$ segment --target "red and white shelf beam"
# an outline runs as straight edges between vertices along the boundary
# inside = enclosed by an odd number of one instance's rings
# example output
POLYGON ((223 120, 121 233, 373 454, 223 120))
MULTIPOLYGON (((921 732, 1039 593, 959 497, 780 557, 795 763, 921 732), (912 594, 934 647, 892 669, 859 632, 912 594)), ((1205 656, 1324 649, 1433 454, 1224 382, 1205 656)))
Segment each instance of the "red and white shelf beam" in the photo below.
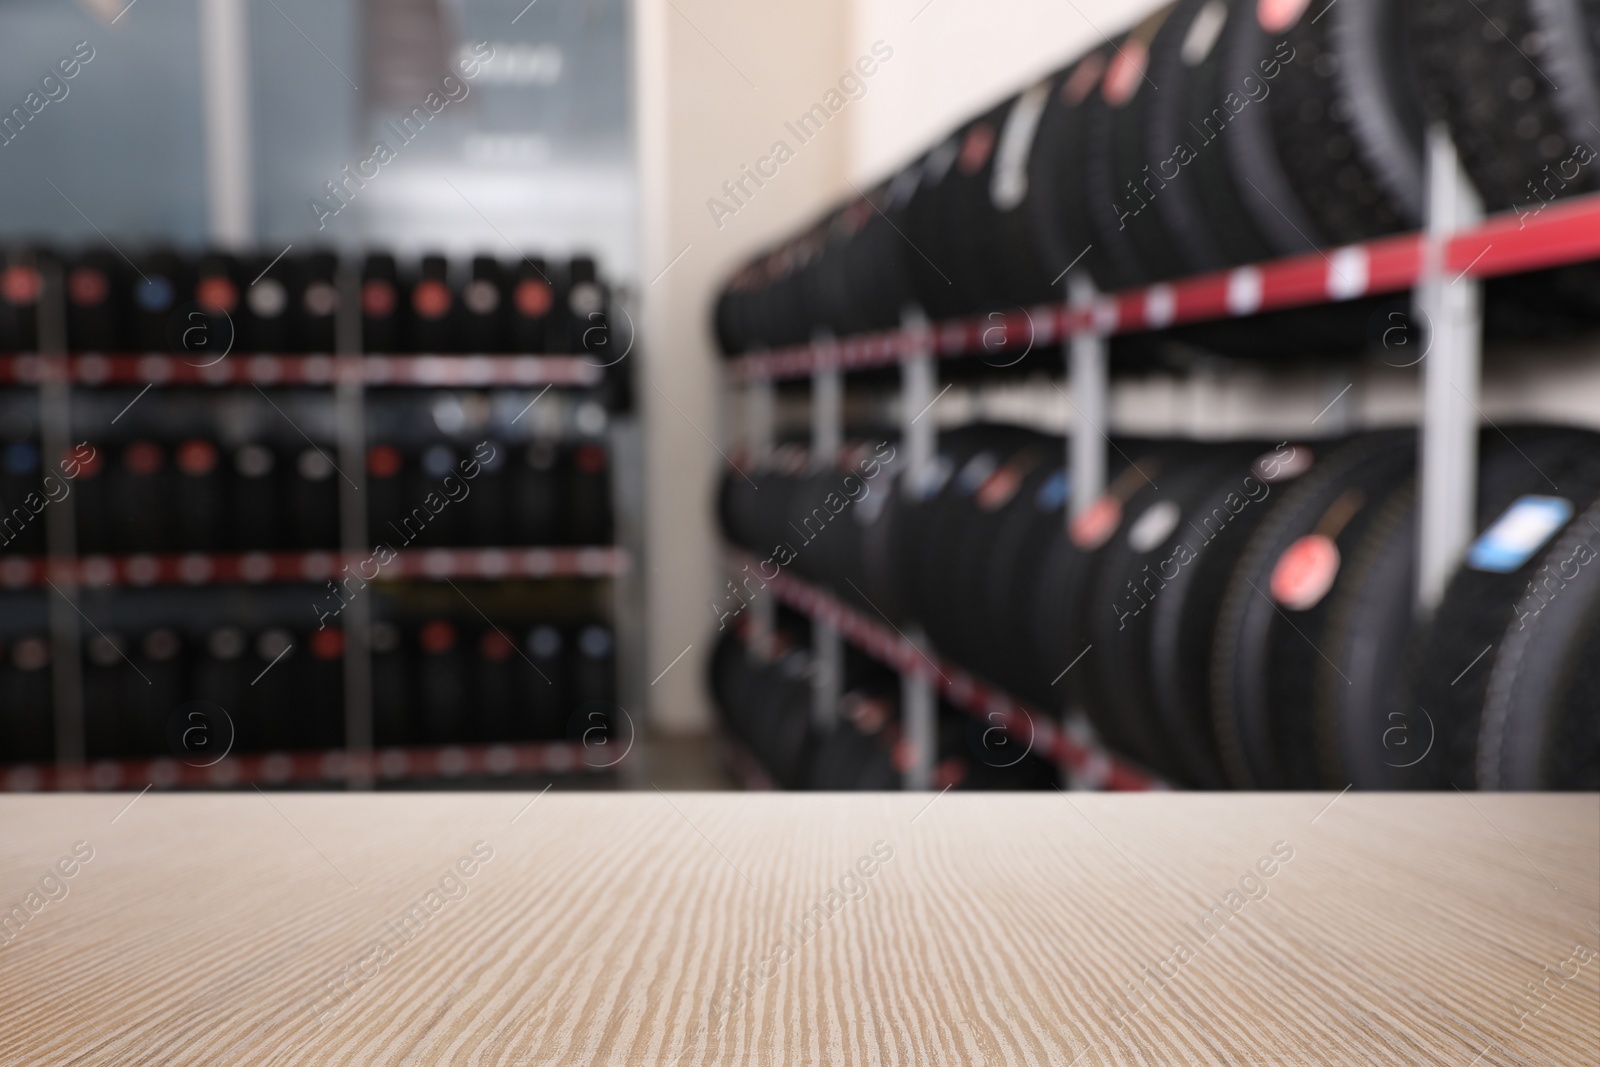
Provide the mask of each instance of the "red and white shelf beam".
MULTIPOLYGON (((742 356, 733 361, 733 376, 740 381, 799 378, 823 369, 862 370, 893 365, 927 351, 944 358, 1001 352, 1014 347, 1054 345, 1079 334, 1109 335, 1147 331, 1399 292, 1416 287, 1425 268, 1425 236, 1411 233, 1353 246, 1326 250, 1101 296, 1090 307, 1076 308, 1055 304, 933 324, 926 331, 892 330, 742 356)), ((1444 269, 1451 277, 1490 278, 1600 259, 1600 193, 1549 205, 1532 216, 1499 215, 1453 237, 1445 246, 1444 269)))
MULTIPOLYGON (((1115 790, 1166 789, 1165 783, 1060 726, 1053 717, 1035 709, 941 657, 924 652, 897 630, 869 617, 813 584, 782 573, 767 582, 767 587, 784 604, 837 630, 843 637, 868 654, 903 674, 915 675, 929 681, 949 702, 987 723, 1001 727, 1008 736, 1073 774, 1085 787, 1115 790)), ((738 566, 753 560, 736 551, 730 555, 738 566)))
MULTIPOLYGON (((364 578, 375 562, 371 553, 311 552, 274 553, 89 556, 63 561, 31 556, 0 556, 0 588, 25 588, 45 585, 47 581, 89 588, 188 585, 295 583, 334 581, 348 574, 364 578)), ((612 546, 549 548, 444 548, 401 551, 370 580, 404 579, 441 581, 447 579, 479 580, 618 577, 628 573, 632 561, 626 549, 612 546)))
POLYGON ((627 758, 616 758, 606 745, 586 746, 575 741, 383 749, 364 754, 344 750, 230 755, 210 765, 170 758, 96 761, 77 766, 54 764, 0 766, 0 792, 21 792, 138 789, 152 785, 158 788, 226 788, 252 785, 337 784, 356 782, 610 772, 616 770, 627 758))
POLYGON ((35 354, 0 354, 0 383, 32 385, 60 377, 80 386, 155 385, 200 386, 325 387, 353 379, 371 387, 594 387, 602 382, 604 367, 581 357, 564 355, 365 355, 346 361, 330 355, 236 354, 209 363, 166 354, 91 353, 52 358, 35 354))

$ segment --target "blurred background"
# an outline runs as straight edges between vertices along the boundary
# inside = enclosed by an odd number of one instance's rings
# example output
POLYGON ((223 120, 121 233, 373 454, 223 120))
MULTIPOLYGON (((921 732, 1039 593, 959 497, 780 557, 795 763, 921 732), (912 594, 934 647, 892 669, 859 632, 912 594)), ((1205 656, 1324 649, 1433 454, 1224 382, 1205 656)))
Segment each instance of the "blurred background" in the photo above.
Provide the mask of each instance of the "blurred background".
POLYGON ((95 53, 82 78, 67 82, 71 100, 27 132, 27 152, 6 152, 5 233, 77 243, 105 235, 137 245, 164 242, 199 247, 229 227, 228 240, 278 248, 297 240, 357 251, 378 244, 407 255, 425 249, 460 255, 525 247, 556 252, 584 249, 621 272, 632 273, 636 251, 630 14, 627 3, 503 3, 280 2, 224 5, 140 3, 4 4, 6 89, 14 107, 72 44, 87 40, 95 53), (337 216, 320 222, 306 205, 342 168, 368 157, 374 140, 397 140, 385 127, 418 104, 479 41, 494 58, 440 116, 440 126, 398 150, 395 168, 337 216), (448 201, 438 195, 446 180, 460 191, 448 201))
POLYGON ((0 786, 7 788, 834 788, 1570 788, 1600 784, 1600 598, 1584 530, 1600 487, 1594 150, 1600 22, 1579 2, 1143 0, 843 0, 756 6, 711 0, 0 0, 0 786))

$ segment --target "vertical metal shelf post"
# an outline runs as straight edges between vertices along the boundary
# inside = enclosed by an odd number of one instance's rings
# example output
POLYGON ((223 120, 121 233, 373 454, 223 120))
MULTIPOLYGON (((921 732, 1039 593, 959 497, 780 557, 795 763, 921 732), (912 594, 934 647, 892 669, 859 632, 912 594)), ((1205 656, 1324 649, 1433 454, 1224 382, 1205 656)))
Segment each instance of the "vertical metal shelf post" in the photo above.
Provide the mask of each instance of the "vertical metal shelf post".
MULTIPOLYGON (((1072 492, 1068 520, 1087 509, 1105 490, 1107 459, 1105 428, 1109 417, 1108 340, 1096 326, 1073 333, 1068 348, 1068 387, 1074 412, 1068 437, 1072 492)), ((1071 311, 1092 314, 1099 296, 1088 275, 1078 272, 1068 278, 1068 306, 1071 311)))
MULTIPOLYGON (((937 380, 930 325, 921 308, 907 308, 902 319, 902 328, 915 340, 912 349, 901 362, 901 446, 906 452, 906 466, 898 487, 901 493, 920 493, 934 467, 937 445, 937 422, 930 409, 935 401, 937 380)), ((901 673, 902 724, 910 753, 910 761, 903 773, 903 787, 909 791, 925 791, 932 788, 937 744, 937 702, 933 680, 923 672, 919 670, 901 673)), ((914 628, 904 636, 924 652, 928 643, 920 628, 914 628)))
MULTIPOLYGON (((1086 272, 1075 271, 1067 279, 1067 310, 1090 318, 1090 325, 1072 333, 1067 348, 1068 391, 1072 417, 1068 437, 1068 468, 1071 473, 1071 499, 1065 515, 1069 528, 1072 519, 1090 507, 1105 491, 1107 480, 1107 439, 1110 409, 1109 384, 1109 342, 1095 314, 1100 296, 1086 272)), ((1083 740, 1092 740, 1093 734, 1083 710, 1066 707, 1063 699, 1065 729, 1083 740)), ((1068 788, 1075 789, 1099 787, 1091 778, 1063 767, 1062 775, 1068 788)), ((1073 650, 1062 649, 1064 663, 1079 653, 1073 650)))
MULTIPOLYGON (((75 499, 70 492, 62 500, 51 503, 44 515, 50 589, 47 595, 50 637, 54 747, 56 761, 72 774, 79 772, 87 756, 82 664, 82 643, 77 601, 75 499)), ((62 270, 56 262, 41 263, 42 289, 39 305, 38 344, 45 370, 39 391, 42 468, 58 463, 71 449, 71 386, 66 319, 66 300, 62 270)))
MULTIPOLYGON (((765 375, 748 381, 744 387, 746 447, 750 463, 758 469, 771 461, 775 449, 776 427, 776 392, 773 380, 765 375)), ((752 597, 750 647, 761 660, 770 658, 772 637, 776 624, 776 600, 772 593, 757 589, 752 597)))
MULTIPOLYGON (((843 385, 832 335, 824 331, 814 337, 813 350, 817 358, 811 386, 811 464, 814 471, 820 473, 832 470, 843 444, 843 385)), ((812 720, 815 728, 826 734, 835 728, 843 686, 843 643, 837 628, 815 618, 812 623, 812 720)))
POLYGON ((1429 130, 1427 138, 1427 196, 1423 270, 1414 300, 1428 341, 1421 364, 1423 408, 1419 438, 1420 516, 1417 575, 1417 600, 1420 613, 1429 614, 1437 607, 1474 534, 1481 388, 1482 284, 1462 274, 1452 279, 1445 255, 1452 235, 1481 219, 1482 207, 1462 168, 1447 131, 1441 123, 1429 130))
MULTIPOLYGON (((335 418, 340 462, 347 476, 339 480, 339 519, 341 547, 345 555, 361 560, 369 553, 366 500, 366 433, 364 368, 359 269, 354 262, 340 262, 337 284, 335 418)), ((371 582, 346 607, 344 620, 344 726, 346 755, 354 764, 348 780, 351 789, 371 789, 373 782, 371 767, 374 742, 373 690, 371 648, 371 599, 374 594, 371 582)))
MULTIPOLYGON (((613 542, 626 551, 627 563, 623 573, 606 579, 604 594, 616 644, 617 702, 629 730, 626 736, 614 740, 630 755, 643 726, 626 710, 630 707, 643 714, 649 703, 650 676, 647 672, 646 616, 642 576, 647 571, 642 503, 646 496, 641 427, 636 411, 608 418, 608 445, 611 451, 611 505, 614 518, 613 542)), ((618 307, 631 324, 641 321, 636 296, 629 287, 619 284, 612 290, 614 308, 607 320, 607 344, 617 341, 609 332, 616 322, 618 307)), ((643 759, 625 758, 615 767, 625 788, 644 789, 650 785, 643 759)), ((621 364, 632 352, 638 335, 632 334, 625 354, 613 363, 619 376, 628 372, 621 364)), ((609 750, 602 750, 595 764, 613 758, 609 750)), ((587 763, 592 753, 584 752, 587 763)))

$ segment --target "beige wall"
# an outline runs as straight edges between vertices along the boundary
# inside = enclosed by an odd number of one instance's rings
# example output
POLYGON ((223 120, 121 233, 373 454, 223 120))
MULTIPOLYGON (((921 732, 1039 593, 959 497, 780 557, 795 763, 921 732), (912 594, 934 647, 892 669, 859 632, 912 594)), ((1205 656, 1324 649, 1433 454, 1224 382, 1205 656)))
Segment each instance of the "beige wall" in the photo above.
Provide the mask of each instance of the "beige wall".
POLYGON ((1101 0, 900 0, 637 0, 637 83, 642 223, 640 284, 643 323, 640 388, 645 440, 647 680, 652 679, 689 645, 694 647, 650 689, 652 721, 662 730, 687 733, 709 724, 704 662, 716 638, 710 603, 721 585, 713 496, 723 461, 711 443, 728 449, 727 418, 708 319, 715 289, 740 259, 849 192, 849 183, 875 179, 925 145, 951 124, 1099 39, 1095 26, 1113 33, 1156 5, 1150 0, 1120 3, 1101 0), (873 74, 843 86, 839 112, 805 144, 786 126, 819 102, 859 60, 873 74), (779 139, 795 152, 761 188, 747 178, 738 204, 721 189, 769 154, 779 139), (714 197, 732 213, 712 211, 714 197))
POLYGON ((848 64, 849 7, 843 0, 737 3, 726 0, 637 0, 636 14, 642 237, 640 280, 644 321, 640 395, 645 434, 647 682, 692 643, 694 648, 650 689, 652 721, 670 733, 701 729, 709 722, 704 663, 716 638, 710 603, 721 583, 713 496, 723 461, 706 437, 725 447, 720 382, 710 329, 710 305, 716 288, 742 257, 847 190, 848 127, 860 102, 847 106, 805 145, 782 125, 820 101, 848 64), (715 196, 735 208, 720 187, 757 163, 782 138, 795 153, 761 189, 745 179, 750 195, 734 213, 715 220, 706 202, 715 196))

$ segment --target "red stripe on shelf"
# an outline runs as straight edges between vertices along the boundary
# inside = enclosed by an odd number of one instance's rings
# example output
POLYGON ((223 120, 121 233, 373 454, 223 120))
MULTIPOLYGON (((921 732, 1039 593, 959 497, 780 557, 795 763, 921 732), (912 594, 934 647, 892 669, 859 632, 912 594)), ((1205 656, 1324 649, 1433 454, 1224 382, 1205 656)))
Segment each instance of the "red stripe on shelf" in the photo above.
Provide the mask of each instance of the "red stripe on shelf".
MULTIPOLYGON (((377 564, 370 553, 310 552, 272 553, 94 556, 52 563, 43 557, 0 557, 0 587, 18 588, 44 585, 47 574, 59 584, 71 583, 87 587, 286 582, 320 582, 334 577, 344 566, 363 576, 377 564)), ((378 579, 403 578, 438 580, 455 577, 474 578, 614 577, 628 573, 632 559, 625 549, 613 546, 549 548, 536 547, 458 548, 403 551, 379 571, 378 579)))
POLYGON ((1180 324, 1225 317, 1229 314, 1228 307, 1228 274, 1217 273, 1179 281, 1171 284, 1175 299, 1174 322, 1180 324))
MULTIPOLYGON (((1412 232, 1344 248, 1330 249, 1100 297, 1093 309, 1071 309, 1054 304, 1020 313, 953 320, 932 324, 924 337, 898 330, 837 342, 845 351, 861 345, 862 359, 847 366, 882 366, 911 354, 930 341, 935 353, 946 358, 1012 349, 1026 340, 1027 320, 1032 319, 1035 345, 1051 344, 1077 332, 1113 333, 1163 328, 1402 291, 1417 285, 1422 269, 1423 236, 1412 232)), ((1453 274, 1492 277, 1600 258, 1600 193, 1532 210, 1499 215, 1450 241, 1445 268, 1453 274)), ((804 376, 817 367, 818 354, 811 345, 746 355, 733 360, 733 376, 739 381, 804 376)))
POLYGON ((1383 294, 1401 291, 1414 286, 1422 271, 1422 239, 1416 234, 1405 234, 1368 243, 1365 247, 1368 254, 1368 294, 1383 294))
POLYGON ((1145 306, 1145 294, 1143 289, 1127 291, 1102 297, 1090 311, 1090 327, 1101 333, 1114 334, 1140 328, 1144 320, 1145 306))
POLYGON ((1493 217, 1475 230, 1452 239, 1446 258, 1447 269, 1454 275, 1465 271, 1476 277, 1489 277, 1540 269, 1600 258, 1600 194, 1493 217))
POLYGON ((1058 326, 1058 333, 1064 338, 1084 331, 1091 328, 1093 315, 1086 309, 1063 306, 1058 306, 1057 320, 1058 326))
POLYGON ((236 785, 347 781, 353 779, 395 780, 473 775, 503 776, 534 773, 605 772, 620 765, 605 752, 606 761, 588 759, 589 752, 582 743, 548 742, 383 749, 365 755, 338 750, 229 756, 216 764, 204 766, 173 759, 97 761, 80 766, 49 764, 0 767, 0 793, 69 790, 105 790, 153 786, 226 787, 236 785))
POLYGON ((1260 273, 1262 290, 1260 310, 1266 311, 1326 302, 1329 298, 1330 274, 1334 268, 1330 254, 1314 253, 1278 261, 1260 273))
MULTIPOLYGON (((327 355, 232 354, 212 362, 166 354, 89 353, 69 357, 62 373, 79 384, 92 386, 138 384, 221 386, 242 384, 326 386, 346 378, 384 386, 595 386, 603 379, 603 367, 576 356, 488 355, 363 355, 349 362, 327 355)), ((50 376, 58 360, 27 354, 0 354, 0 381, 39 382, 50 376)))

